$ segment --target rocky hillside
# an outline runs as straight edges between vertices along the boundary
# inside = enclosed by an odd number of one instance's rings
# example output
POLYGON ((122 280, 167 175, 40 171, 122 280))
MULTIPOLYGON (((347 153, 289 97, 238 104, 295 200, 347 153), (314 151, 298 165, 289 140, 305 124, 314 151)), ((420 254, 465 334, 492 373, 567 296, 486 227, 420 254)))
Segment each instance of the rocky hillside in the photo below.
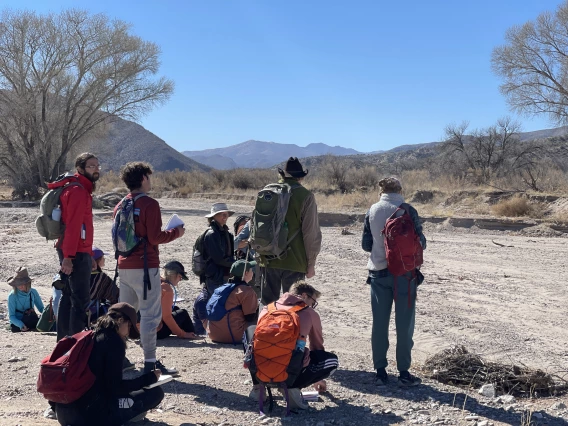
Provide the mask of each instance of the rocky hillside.
POLYGON ((353 149, 336 146, 332 147, 322 143, 313 143, 303 147, 293 144, 286 144, 249 140, 249 141, 223 148, 208 149, 199 151, 184 151, 183 154, 195 160, 203 163, 217 169, 228 169, 235 168, 234 164, 240 168, 263 168, 270 167, 280 162, 284 161, 291 156, 303 158, 302 157, 320 156, 328 154, 339 156, 359 154, 359 152, 353 149))
POLYGON ((105 170, 119 170, 121 166, 130 161, 145 161, 150 163, 156 171, 178 170, 189 171, 196 170, 207 171, 211 168, 191 159, 171 147, 163 140, 137 123, 119 118, 107 126, 107 132, 101 132, 99 136, 93 137, 89 143, 89 149, 98 155, 100 161, 104 166, 105 170))

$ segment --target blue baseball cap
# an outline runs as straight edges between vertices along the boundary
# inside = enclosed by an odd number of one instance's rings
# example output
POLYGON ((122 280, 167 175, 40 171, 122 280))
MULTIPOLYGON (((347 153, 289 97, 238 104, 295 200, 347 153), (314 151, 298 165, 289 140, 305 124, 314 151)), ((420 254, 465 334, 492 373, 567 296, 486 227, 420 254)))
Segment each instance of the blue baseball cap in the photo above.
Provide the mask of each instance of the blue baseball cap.
POLYGON ((110 255, 109 254, 108 252, 105 252, 98 248, 94 246, 92 248, 93 255, 91 256, 96 260, 97 260, 106 255, 110 255))

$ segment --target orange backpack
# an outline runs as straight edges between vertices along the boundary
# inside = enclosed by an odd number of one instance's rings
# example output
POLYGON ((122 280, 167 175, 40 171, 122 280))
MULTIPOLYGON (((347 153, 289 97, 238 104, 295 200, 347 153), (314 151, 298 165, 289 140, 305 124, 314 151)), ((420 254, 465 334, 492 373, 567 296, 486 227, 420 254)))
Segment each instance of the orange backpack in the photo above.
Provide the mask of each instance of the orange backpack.
POLYGON ((276 303, 272 303, 267 307, 268 313, 259 320, 255 330, 252 344, 256 369, 256 376, 261 382, 268 383, 275 383, 286 382, 288 378, 288 368, 300 334, 300 326, 299 317, 297 313, 308 306, 304 303, 297 304, 288 310, 276 309, 276 303))

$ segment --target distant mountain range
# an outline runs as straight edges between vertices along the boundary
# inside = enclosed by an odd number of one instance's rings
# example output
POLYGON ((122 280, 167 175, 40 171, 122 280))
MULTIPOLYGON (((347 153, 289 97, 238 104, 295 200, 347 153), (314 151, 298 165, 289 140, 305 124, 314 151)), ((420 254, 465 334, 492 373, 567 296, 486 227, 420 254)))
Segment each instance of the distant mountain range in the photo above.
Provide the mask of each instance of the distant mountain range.
POLYGON ((333 147, 322 143, 313 143, 303 147, 293 144, 283 144, 272 142, 265 142, 253 140, 249 140, 232 146, 221 148, 209 149, 198 151, 183 151, 184 154, 194 160, 211 167, 217 169, 248 168, 265 168, 273 166, 286 160, 290 157, 306 157, 319 156, 329 154, 339 156, 360 154, 360 152, 350 148, 345 148, 338 146, 333 147))
POLYGON ((100 136, 91 138, 89 145, 90 149, 96 154, 106 170, 118 170, 125 164, 132 161, 145 161, 151 164, 155 171, 165 171, 178 169, 184 171, 198 170, 203 171, 210 171, 210 167, 186 157, 171 147, 163 140, 137 123, 119 118, 115 118, 113 122, 107 125, 107 131, 100 136))

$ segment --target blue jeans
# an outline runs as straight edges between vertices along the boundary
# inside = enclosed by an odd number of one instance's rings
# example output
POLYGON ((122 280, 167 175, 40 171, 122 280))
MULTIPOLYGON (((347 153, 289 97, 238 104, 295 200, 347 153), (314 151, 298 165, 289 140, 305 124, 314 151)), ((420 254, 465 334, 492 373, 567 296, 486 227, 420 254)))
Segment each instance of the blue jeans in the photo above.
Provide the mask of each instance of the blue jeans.
POLYGON ((371 286, 371 301, 373 318, 372 335, 371 339, 372 343, 373 361, 375 370, 388 366, 387 353, 389 346, 389 325, 393 302, 395 306, 395 319, 397 342, 396 350, 397 370, 402 371, 408 371, 411 364, 411 351, 414 343, 413 336, 415 324, 416 279, 411 272, 396 278, 385 269, 378 271, 369 271, 368 282, 371 286))

